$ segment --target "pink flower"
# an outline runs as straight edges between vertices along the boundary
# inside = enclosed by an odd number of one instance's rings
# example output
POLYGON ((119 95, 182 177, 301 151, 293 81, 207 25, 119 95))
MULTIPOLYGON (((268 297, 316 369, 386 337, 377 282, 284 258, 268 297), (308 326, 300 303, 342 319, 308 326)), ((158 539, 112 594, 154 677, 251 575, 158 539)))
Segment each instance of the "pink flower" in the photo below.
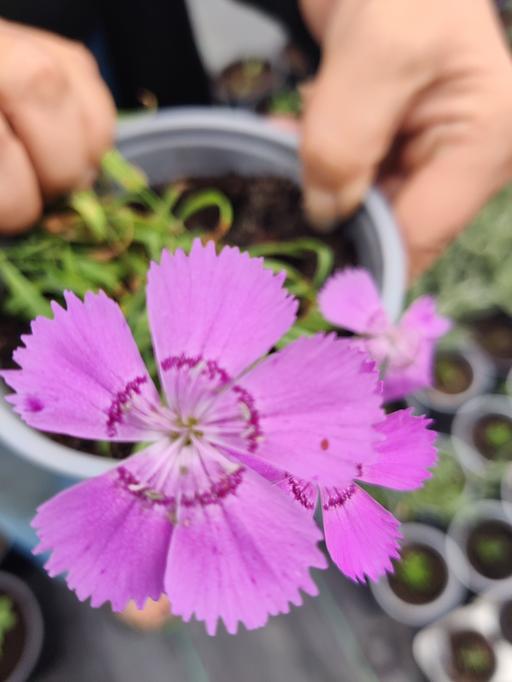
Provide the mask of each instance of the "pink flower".
POLYGON ((360 268, 349 268, 339 272, 329 279, 319 295, 319 305, 322 315, 333 324, 361 335, 363 346, 380 366, 384 381, 384 401, 396 400, 433 384, 433 360, 435 347, 439 338, 448 332, 451 327, 450 321, 436 313, 435 300, 429 296, 419 297, 405 312, 397 325, 391 323, 382 305, 376 286, 368 272, 360 268))
POLYGON ((52 551, 46 567, 51 576, 67 571, 67 582, 82 601, 90 596, 93 607, 110 600, 115 610, 121 610, 131 598, 140 606, 166 592, 176 613, 188 621, 194 614, 214 634, 219 619, 234 633, 240 621, 249 629, 262 626, 270 615, 289 611, 290 604, 301 604, 301 591, 316 594, 308 569, 326 565, 316 543, 321 536, 310 514, 318 486, 322 491, 327 544, 336 563, 352 578, 376 577, 390 568, 390 558, 397 553, 398 522, 353 483, 357 479, 405 490, 420 486, 436 456, 425 421, 406 412, 384 417, 378 375, 366 355, 335 335, 304 338, 260 361, 294 322, 297 305, 283 287, 284 275, 273 275, 261 261, 227 247, 217 256, 213 245, 195 242, 191 254, 163 252, 161 264, 151 264, 147 290, 149 321, 166 404, 161 401, 118 306, 102 293, 86 295, 84 302, 66 293, 67 310, 53 304, 54 320, 38 318, 14 356, 21 369, 1 373, 15 393, 8 397, 17 412, 34 428, 85 438, 150 443, 104 475, 79 483, 41 506, 34 521, 40 540, 37 552, 52 551))

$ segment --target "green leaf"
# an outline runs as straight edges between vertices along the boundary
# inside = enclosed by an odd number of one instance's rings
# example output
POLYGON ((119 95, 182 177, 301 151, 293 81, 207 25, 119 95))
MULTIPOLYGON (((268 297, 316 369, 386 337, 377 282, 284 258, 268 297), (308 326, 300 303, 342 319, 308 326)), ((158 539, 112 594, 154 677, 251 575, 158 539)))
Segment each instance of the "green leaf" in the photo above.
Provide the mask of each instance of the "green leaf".
POLYGON ((31 319, 40 315, 50 317, 51 315, 51 308, 49 302, 44 298, 36 287, 11 263, 0 252, 0 278, 10 292, 13 306, 27 319, 31 319))
POLYGON ((231 227, 233 220, 233 209, 230 201, 223 193, 215 189, 206 189, 195 193, 185 200, 176 212, 176 217, 183 223, 199 212, 208 208, 217 208, 219 216, 217 229, 224 235, 231 227))
POLYGON ((106 238, 108 233, 108 224, 106 216, 102 206, 97 196, 90 190, 74 192, 71 196, 70 204, 74 210, 78 213, 97 241, 100 241, 106 238))
POLYGON ((102 169, 105 175, 110 179, 119 184, 122 188, 131 193, 137 193, 148 188, 148 182, 144 173, 138 168, 131 164, 116 150, 111 150, 104 155, 102 162, 102 169))
POLYGON ((314 288, 319 288, 325 281, 333 269, 334 263, 334 254, 331 248, 319 240, 312 238, 300 238, 295 240, 282 242, 269 242, 253 246, 248 249, 249 253, 254 256, 284 256, 300 258, 309 253, 313 253, 316 257, 317 265, 313 281, 314 288))

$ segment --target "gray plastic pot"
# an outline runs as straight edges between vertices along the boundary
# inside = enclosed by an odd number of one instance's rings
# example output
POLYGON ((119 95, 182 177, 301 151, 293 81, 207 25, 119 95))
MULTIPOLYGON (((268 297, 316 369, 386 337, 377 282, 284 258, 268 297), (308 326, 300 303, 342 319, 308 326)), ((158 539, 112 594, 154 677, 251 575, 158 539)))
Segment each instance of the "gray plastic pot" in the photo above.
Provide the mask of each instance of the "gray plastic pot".
POLYGON ((452 540, 447 544, 446 555, 450 566, 461 582, 469 589, 478 593, 512 582, 512 575, 501 579, 492 579, 481 573, 470 561, 467 554, 467 542, 472 529, 481 522, 488 521, 498 521, 512 527, 512 506, 504 502, 493 500, 482 500, 461 510, 454 518, 448 530, 448 540, 452 540))
MULTIPOLYGON (((442 593, 435 599, 425 604, 414 604, 404 601, 392 589, 386 575, 376 583, 370 583, 372 594, 382 609, 390 616, 400 622, 413 627, 421 627, 443 616, 461 603, 466 595, 466 591, 458 576, 457 577, 446 563, 447 581, 442 593)), ((401 531, 404 538, 403 545, 416 543, 430 547, 438 553, 442 558, 446 560, 446 546, 452 542, 444 533, 433 527, 418 523, 402 524, 401 531)), ((451 550, 457 552, 456 547, 451 550)))
MULTIPOLYGON (((166 183, 179 178, 210 175, 215 176, 233 172, 243 175, 267 174, 284 177, 300 182, 300 168, 297 156, 297 141, 295 137, 276 128, 260 117, 227 109, 179 109, 142 116, 120 124, 117 142, 118 147, 128 160, 142 168, 152 184, 166 183)), ((397 226, 389 209, 380 194, 371 189, 361 210, 351 222, 343 227, 353 233, 360 263, 371 272, 381 291, 384 304, 391 317, 396 318, 401 311, 404 293, 406 268, 404 254, 397 226)), ((102 473, 115 464, 114 460, 87 455, 55 443, 24 425, 13 413, 8 405, 0 399, 0 446, 29 459, 35 464, 52 470, 62 475, 83 478, 102 473)))

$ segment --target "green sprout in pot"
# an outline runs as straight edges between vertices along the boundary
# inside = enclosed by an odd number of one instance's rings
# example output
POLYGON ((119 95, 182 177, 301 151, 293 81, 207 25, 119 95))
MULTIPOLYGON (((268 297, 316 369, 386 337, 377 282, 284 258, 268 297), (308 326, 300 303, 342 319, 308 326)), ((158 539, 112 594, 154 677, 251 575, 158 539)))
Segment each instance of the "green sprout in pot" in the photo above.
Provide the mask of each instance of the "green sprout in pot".
POLYGON ((508 543, 500 537, 481 537, 475 544, 475 551, 482 563, 491 565, 504 560, 508 553, 508 543))
POLYGON ((422 592, 428 589, 431 577, 431 568, 429 558, 422 550, 416 549, 410 549, 404 556, 402 560, 397 567, 397 577, 416 591, 422 592))
POLYGON ((403 548, 401 558, 394 563, 395 572, 388 577, 389 585, 396 595, 408 603, 417 604, 426 604, 437 598, 445 588, 447 580, 447 572, 446 565, 439 553, 429 546, 418 543, 411 543, 403 548))
POLYGON ((436 389, 444 393, 453 395, 462 393, 470 387, 473 378, 470 363, 461 355, 452 351, 442 351, 437 354, 434 372, 436 389))
POLYGON ((469 533, 466 542, 466 551, 471 565, 482 575, 491 580, 502 580, 509 577, 512 573, 512 527, 500 519, 485 519, 475 524, 469 533))
POLYGON ((473 428, 473 437, 475 445, 480 453, 487 459, 504 462, 512 460, 512 419, 503 414, 486 414, 477 420, 473 428))
POLYGON ((217 100, 222 103, 255 106, 261 98, 269 96, 276 88, 282 80, 271 63, 263 59, 255 58, 249 58, 242 60, 236 61, 226 67, 215 79, 214 88, 217 100))
POLYGON ((496 667, 496 656, 492 646, 483 635, 476 631, 470 630, 461 630, 450 633, 450 644, 452 656, 452 674, 454 679, 469 682, 485 682, 491 679, 496 667))
POLYGON ((0 658, 3 654, 3 649, 6 636, 17 624, 17 617, 14 611, 12 600, 8 596, 4 595, 0 597, 0 658))

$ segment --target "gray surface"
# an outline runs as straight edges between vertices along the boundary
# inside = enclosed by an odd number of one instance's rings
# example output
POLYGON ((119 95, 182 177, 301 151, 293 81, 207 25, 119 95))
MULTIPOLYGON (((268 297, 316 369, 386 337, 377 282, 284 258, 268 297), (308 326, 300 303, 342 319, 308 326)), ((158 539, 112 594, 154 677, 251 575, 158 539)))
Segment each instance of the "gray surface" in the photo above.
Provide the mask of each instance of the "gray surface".
POLYGON ((316 575, 322 590, 318 598, 306 598, 304 606, 287 615, 271 619, 266 628, 252 632, 242 631, 234 638, 221 631, 215 638, 209 637, 199 623, 184 624, 175 620, 161 632, 148 634, 133 631, 117 621, 108 608, 95 610, 79 602, 60 580, 51 580, 26 562, 11 558, 5 566, 25 576, 41 600, 47 626, 47 636, 43 659, 31 682, 369 682, 419 682, 423 679, 412 661, 410 648, 413 631, 389 620, 376 607, 367 588, 351 584, 333 569, 316 575))

